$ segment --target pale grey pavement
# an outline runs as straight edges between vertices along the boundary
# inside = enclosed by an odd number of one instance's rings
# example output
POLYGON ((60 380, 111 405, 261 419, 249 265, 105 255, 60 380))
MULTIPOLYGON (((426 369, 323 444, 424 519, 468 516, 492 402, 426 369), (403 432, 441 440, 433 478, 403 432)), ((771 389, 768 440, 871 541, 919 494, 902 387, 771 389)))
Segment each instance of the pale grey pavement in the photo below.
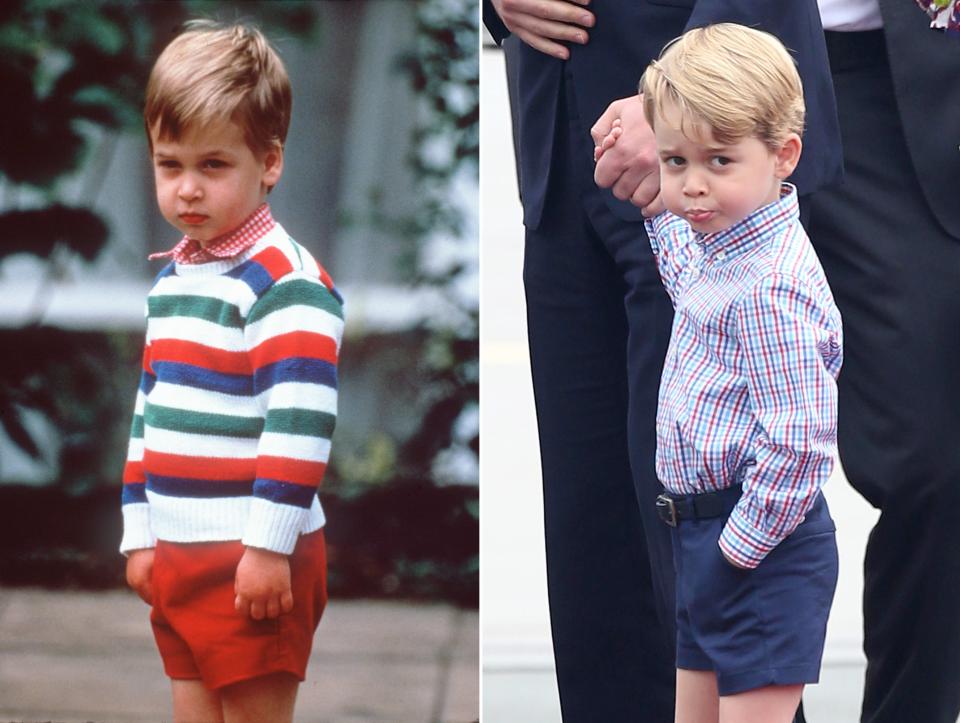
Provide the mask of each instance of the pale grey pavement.
MULTIPOLYGON (((57 592, 16 588, 0 588, 0 721, 170 721, 169 687, 150 633, 147 607, 129 592, 57 592)), ((329 604, 318 631, 307 676, 298 696, 297 721, 310 722, 351 723, 363 721, 388 721, 392 723, 458 723, 477 720, 479 705, 478 613, 440 604, 334 600, 329 604)))

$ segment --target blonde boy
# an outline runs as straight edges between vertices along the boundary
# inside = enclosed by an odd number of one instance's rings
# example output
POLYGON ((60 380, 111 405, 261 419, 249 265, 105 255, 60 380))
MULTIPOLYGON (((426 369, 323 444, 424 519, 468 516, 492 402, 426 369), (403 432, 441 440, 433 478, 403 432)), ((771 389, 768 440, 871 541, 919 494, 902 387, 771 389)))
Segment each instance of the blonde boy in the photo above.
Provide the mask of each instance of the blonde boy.
POLYGON ((124 537, 128 582, 151 607, 151 624, 172 688, 175 720, 291 721, 298 684, 303 679, 314 633, 327 600, 323 516, 316 492, 326 466, 336 412, 337 364, 343 325, 340 297, 324 269, 274 221, 265 197, 280 180, 291 107, 290 84, 282 62, 258 30, 196 21, 168 45, 155 64, 148 83, 144 115, 161 214, 185 236, 170 252, 153 256, 172 259, 157 277, 147 299, 147 333, 123 489, 124 537))
MULTIPOLYGON (((838 575, 834 526, 820 491, 831 470, 836 441, 836 378, 842 362, 840 317, 818 260, 799 221, 796 189, 785 182, 800 158, 804 111, 801 83, 789 53, 772 35, 730 23, 690 30, 671 44, 646 70, 641 85, 646 117, 655 134, 660 162, 660 195, 646 210, 648 234, 664 284, 675 306, 675 321, 661 381, 657 425, 657 473, 666 491, 656 501, 661 518, 672 527, 677 596, 677 722, 682 723, 786 723, 792 720, 804 685, 818 680, 827 620, 838 575)), ((617 141, 618 128, 600 145, 598 155, 617 141)))

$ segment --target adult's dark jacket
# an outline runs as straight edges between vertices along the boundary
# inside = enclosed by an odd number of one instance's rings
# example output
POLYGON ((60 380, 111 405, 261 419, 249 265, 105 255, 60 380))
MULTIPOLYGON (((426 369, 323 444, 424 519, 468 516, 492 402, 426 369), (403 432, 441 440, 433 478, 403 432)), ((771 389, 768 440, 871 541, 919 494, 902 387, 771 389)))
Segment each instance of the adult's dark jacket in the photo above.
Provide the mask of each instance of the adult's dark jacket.
POLYGON ((916 4, 899 0, 880 0, 881 13, 884 23, 884 34, 897 103, 910 155, 926 199, 935 216, 947 232, 960 240, 960 215, 958 211, 960 183, 960 38, 929 29, 925 16, 916 17, 916 4))
MULTIPOLYGON (((484 23, 506 54, 520 189, 524 210, 524 224, 536 229, 542 213, 550 165, 562 76, 566 73, 576 99, 578 115, 587 130, 613 100, 636 93, 639 79, 650 60, 658 56, 665 43, 688 29, 719 22, 737 22, 773 33, 793 52, 803 82, 807 109, 803 155, 791 180, 803 195, 839 179, 842 173, 841 147, 832 84, 816 0, 593 0, 588 7, 597 20, 586 45, 570 44, 570 57, 566 62, 543 54, 510 35, 488 0, 484 0, 484 23)), ((608 204, 616 215, 625 220, 639 220, 639 209, 608 194, 608 204)), ((584 153, 592 153, 592 144, 587 136, 584 141, 584 153)))

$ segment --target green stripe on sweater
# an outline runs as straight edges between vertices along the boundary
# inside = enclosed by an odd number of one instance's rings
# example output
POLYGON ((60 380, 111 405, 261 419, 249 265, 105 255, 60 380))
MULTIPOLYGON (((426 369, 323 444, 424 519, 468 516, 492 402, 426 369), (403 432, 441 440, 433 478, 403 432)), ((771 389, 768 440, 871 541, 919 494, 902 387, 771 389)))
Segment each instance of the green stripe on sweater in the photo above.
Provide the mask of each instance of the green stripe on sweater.
POLYGON ((323 412, 294 408, 283 408, 268 411, 264 432, 282 433, 324 438, 329 440, 332 436, 336 420, 335 415, 323 412))
POLYGON ((152 427, 176 432, 223 436, 239 438, 259 438, 263 428, 263 419, 258 417, 248 417, 217 414, 176 409, 148 403, 145 407, 144 416, 145 423, 152 427))
POLYGON ((247 324, 255 322, 271 313, 290 306, 301 305, 309 306, 324 310, 342 319, 342 308, 327 288, 318 282, 304 279, 295 279, 290 281, 273 285, 256 303, 251 310, 247 320, 247 324))
POLYGON ((206 320, 226 327, 241 328, 242 324, 241 316, 238 307, 220 299, 204 296, 184 295, 149 296, 148 303, 149 316, 153 318, 182 316, 206 320))
POLYGON ((132 423, 130 436, 133 438, 142 439, 144 435, 144 420, 142 415, 135 415, 132 423))

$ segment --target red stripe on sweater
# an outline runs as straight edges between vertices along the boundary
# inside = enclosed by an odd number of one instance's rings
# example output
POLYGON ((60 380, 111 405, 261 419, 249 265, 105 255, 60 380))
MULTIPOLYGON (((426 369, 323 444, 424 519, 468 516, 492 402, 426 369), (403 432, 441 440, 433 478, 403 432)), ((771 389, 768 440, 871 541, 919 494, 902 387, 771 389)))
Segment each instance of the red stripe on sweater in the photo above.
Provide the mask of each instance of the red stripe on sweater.
POLYGON ((251 350, 250 359, 255 368, 260 368, 283 359, 294 358, 308 358, 319 359, 336 365, 337 359, 336 341, 325 335, 312 332, 300 331, 295 331, 273 337, 266 340, 251 350))
POLYGON ((254 480, 256 473, 257 459, 213 458, 167 454, 145 449, 143 467, 149 473, 161 476, 168 476, 219 481, 254 480))
POLYGON ((325 472, 326 464, 321 462, 313 462, 273 456, 260 456, 257 461, 256 477, 288 482, 310 487, 318 487, 325 472))
POLYGON ((319 271, 319 277, 322 283, 326 286, 329 291, 335 288, 332 278, 326 270, 318 265, 319 271))
POLYGON ((153 341, 152 363, 163 361, 183 363, 228 374, 251 374, 252 370, 246 353, 227 351, 195 342, 176 339, 161 338, 153 341))
POLYGON ((293 270, 293 267, 286 255, 276 247, 270 246, 261 252, 255 255, 251 260, 261 264, 275 281, 293 270))
POLYGON ((141 461, 127 461, 124 467, 122 479, 124 484, 134 484, 143 483, 146 481, 141 461))

